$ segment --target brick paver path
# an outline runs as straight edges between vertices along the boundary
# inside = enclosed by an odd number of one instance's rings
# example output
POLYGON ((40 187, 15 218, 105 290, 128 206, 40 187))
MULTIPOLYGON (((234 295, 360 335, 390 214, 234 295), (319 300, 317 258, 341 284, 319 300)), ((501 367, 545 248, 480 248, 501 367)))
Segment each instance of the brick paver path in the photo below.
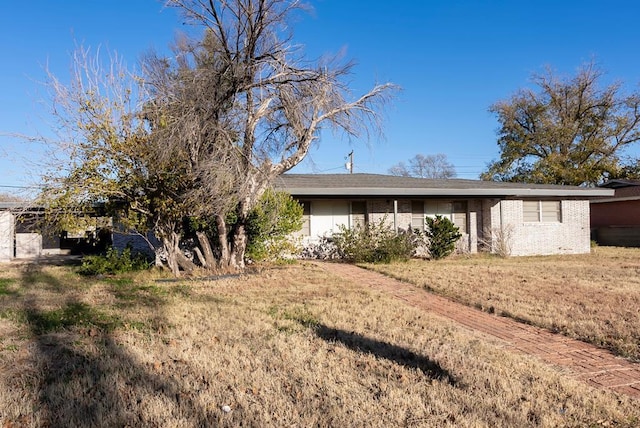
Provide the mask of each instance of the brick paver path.
POLYGON ((391 295, 406 302, 412 306, 427 310, 440 316, 451 319, 464 326, 499 339, 505 343, 505 348, 535 356, 548 363, 565 369, 573 376, 595 386, 609 389, 640 399, 640 364, 632 363, 595 346, 535 327, 520 323, 511 319, 490 314, 481 311, 433 294, 415 286, 353 265, 340 263, 320 263, 324 268, 337 275, 391 295))

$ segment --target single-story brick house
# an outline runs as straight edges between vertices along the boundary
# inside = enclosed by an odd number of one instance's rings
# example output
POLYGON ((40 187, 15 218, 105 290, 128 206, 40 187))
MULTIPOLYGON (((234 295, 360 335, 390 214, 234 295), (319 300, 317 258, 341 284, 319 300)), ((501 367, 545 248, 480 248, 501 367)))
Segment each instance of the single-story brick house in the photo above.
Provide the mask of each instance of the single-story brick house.
POLYGON ((591 207, 591 222, 592 238, 601 245, 625 246, 630 247, 640 247, 640 180, 616 180, 607 181, 599 187, 611 189, 615 192, 612 196, 593 199, 590 201, 591 207))
MULTIPOLYGON (((449 217, 463 232, 460 248, 473 253, 483 249, 496 252, 506 243, 512 255, 531 255, 585 253, 590 252, 590 222, 589 203, 591 199, 614 195, 612 189, 494 182, 471 180, 433 180, 372 174, 285 174, 276 180, 275 189, 287 191, 304 205, 304 225, 300 233, 304 240, 311 242, 336 231, 339 225, 349 226, 384 219, 395 229, 424 229, 425 217, 438 214, 449 217)), ((15 203, 0 203, 0 262, 18 258, 28 258, 69 251, 69 246, 59 236, 51 240, 23 228, 17 218, 26 211, 15 203)), ((117 237, 115 233, 112 238, 114 246, 123 247, 117 237)), ((83 237, 75 237, 85 246, 83 237)))
POLYGON ((472 254, 484 248, 495 253, 506 244, 511 255, 538 255, 588 253, 590 249, 589 199, 613 195, 612 189, 497 182, 457 179, 435 180, 372 174, 285 174, 276 181, 276 189, 288 192, 304 205, 304 226, 300 233, 305 241, 312 241, 336 232, 339 225, 352 226, 359 223, 384 219, 397 230, 413 228, 424 229, 426 216, 441 215, 450 218, 462 231, 461 247, 472 254))

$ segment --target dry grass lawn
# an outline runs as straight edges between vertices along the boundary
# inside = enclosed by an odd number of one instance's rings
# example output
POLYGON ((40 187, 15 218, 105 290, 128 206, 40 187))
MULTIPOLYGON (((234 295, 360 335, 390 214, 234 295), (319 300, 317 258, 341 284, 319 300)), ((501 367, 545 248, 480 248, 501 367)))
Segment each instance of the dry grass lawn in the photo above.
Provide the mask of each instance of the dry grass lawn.
POLYGON ((546 328, 609 349, 618 354, 640 362, 640 249, 605 247, 596 247, 588 255, 501 258, 489 255, 457 256, 435 262, 418 260, 390 265, 370 265, 366 267, 412 283, 460 302, 546 328))
MULTIPOLYGON (((531 358, 506 352, 501 347, 449 322, 332 275, 329 268, 303 263, 266 269, 257 274, 206 281, 158 281, 158 273, 100 279, 80 277, 69 267, 0 265, 0 427, 65 426, 125 426, 158 427, 239 426, 271 427, 300 426, 388 427, 392 426, 475 427, 638 426, 640 418, 637 402, 610 392, 593 389, 531 358)), ((456 260, 467 265, 467 284, 483 270, 508 272, 506 260, 456 260)), ((443 283, 455 262, 411 264, 412 271, 429 266, 429 275, 443 283)), ((601 258, 596 257, 573 261, 588 268, 601 258)), ((520 279, 529 280, 522 262, 520 279)))

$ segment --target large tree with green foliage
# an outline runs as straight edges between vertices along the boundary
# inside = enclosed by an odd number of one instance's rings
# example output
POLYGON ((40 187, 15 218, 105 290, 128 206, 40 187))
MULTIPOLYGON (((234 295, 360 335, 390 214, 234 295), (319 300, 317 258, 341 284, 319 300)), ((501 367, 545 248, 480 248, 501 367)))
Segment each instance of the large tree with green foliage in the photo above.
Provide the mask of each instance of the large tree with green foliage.
POLYGON ((144 233, 148 228, 160 239, 169 266, 174 273, 192 267, 183 254, 185 224, 205 224, 213 218, 215 233, 199 230, 197 241, 206 266, 229 270, 243 269, 247 245, 247 230, 251 212, 277 176, 289 170, 303 160, 323 128, 332 128, 350 135, 358 135, 377 125, 376 107, 389 96, 393 86, 389 84, 378 85, 364 95, 353 97, 346 82, 352 65, 325 59, 315 63, 307 60, 291 42, 287 24, 293 11, 301 6, 296 0, 170 0, 166 4, 180 9, 190 23, 203 30, 194 37, 178 36, 172 55, 149 54, 143 59, 141 75, 132 76, 115 60, 106 71, 83 50, 75 57, 72 81, 67 86, 51 76, 56 116, 70 137, 59 140, 56 150, 64 149, 71 160, 48 176, 47 196, 52 208, 62 208, 103 201, 117 210, 123 223, 144 233), (209 237, 217 238, 211 249, 209 237))
POLYGON ((640 93, 624 94, 620 83, 601 87, 603 72, 592 62, 580 68, 576 76, 569 79, 560 78, 549 71, 541 75, 534 75, 533 80, 539 90, 521 89, 508 99, 498 102, 491 107, 490 111, 496 114, 500 123, 498 143, 500 150, 500 158, 490 164, 487 171, 482 174, 482 179, 489 180, 574 185, 594 185, 618 173, 622 152, 640 139, 640 93))

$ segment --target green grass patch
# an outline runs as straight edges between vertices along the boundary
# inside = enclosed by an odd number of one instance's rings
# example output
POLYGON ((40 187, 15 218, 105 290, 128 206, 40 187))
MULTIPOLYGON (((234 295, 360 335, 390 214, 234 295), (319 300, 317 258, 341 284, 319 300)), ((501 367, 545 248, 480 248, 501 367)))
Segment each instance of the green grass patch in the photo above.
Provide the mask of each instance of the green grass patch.
POLYGON ((0 296, 5 295, 7 296, 12 295, 16 295, 19 294, 15 291, 10 289, 12 285, 16 282, 16 280, 11 278, 0 278, 0 296))
POLYGON ((129 278, 108 278, 102 281, 104 281, 112 285, 111 291, 122 303, 148 305, 157 305, 164 304, 168 298, 173 296, 182 297, 188 297, 192 294, 189 286, 183 284, 169 287, 152 284, 140 284, 129 278))
POLYGON ((44 334, 74 327, 96 327, 103 331, 110 332, 123 325, 121 320, 115 316, 107 314, 85 303, 79 302, 73 302, 62 308, 49 311, 41 311, 29 309, 24 309, 24 318, 29 325, 34 334, 44 334))
POLYGON ((20 309, 12 308, 4 308, 0 310, 0 319, 4 319, 18 323, 23 324, 27 322, 25 311, 20 309))
POLYGON ((282 308, 275 306, 270 307, 267 312, 269 316, 270 316, 276 320, 275 326, 278 331, 290 333, 300 330, 300 327, 305 328, 316 328, 320 323, 319 319, 304 305, 302 306, 297 305, 289 308, 282 308))
POLYGON ((119 287, 133 286, 135 281, 131 278, 127 277, 107 277, 109 278, 104 278, 102 281, 109 284, 119 287))

